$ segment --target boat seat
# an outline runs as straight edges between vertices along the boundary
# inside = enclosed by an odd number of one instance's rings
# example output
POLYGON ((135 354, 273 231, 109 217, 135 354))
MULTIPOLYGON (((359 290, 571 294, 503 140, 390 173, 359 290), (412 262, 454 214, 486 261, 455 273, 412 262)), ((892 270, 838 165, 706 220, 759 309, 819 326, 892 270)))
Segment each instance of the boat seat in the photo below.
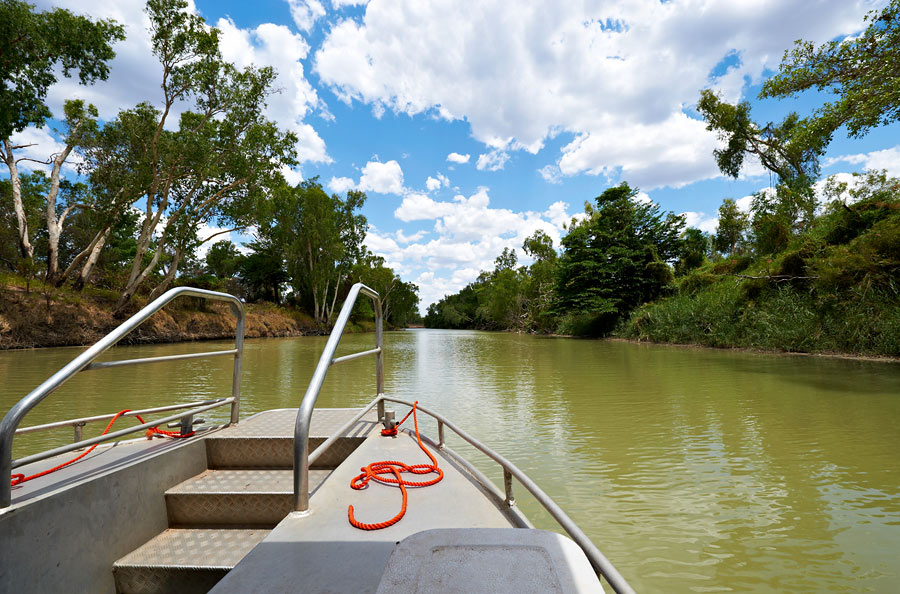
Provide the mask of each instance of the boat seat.
POLYGON ((603 592, 602 586, 583 552, 573 541, 559 534, 543 530, 504 528, 427 529, 404 539, 393 549, 376 594, 468 594, 472 593, 513 594, 537 593, 546 594, 594 594, 603 592))

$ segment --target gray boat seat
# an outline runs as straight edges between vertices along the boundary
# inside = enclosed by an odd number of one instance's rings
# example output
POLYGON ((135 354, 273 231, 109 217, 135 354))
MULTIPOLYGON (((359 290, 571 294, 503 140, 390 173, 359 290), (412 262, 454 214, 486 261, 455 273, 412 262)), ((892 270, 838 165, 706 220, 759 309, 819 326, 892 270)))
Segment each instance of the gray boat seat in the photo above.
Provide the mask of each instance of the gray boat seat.
POLYGON ((603 592, 602 586, 582 550, 571 539, 545 530, 505 528, 453 528, 428 530, 416 533, 404 539, 393 549, 376 594, 469 594, 473 593, 512 594, 538 593, 543 594, 598 594, 603 592))

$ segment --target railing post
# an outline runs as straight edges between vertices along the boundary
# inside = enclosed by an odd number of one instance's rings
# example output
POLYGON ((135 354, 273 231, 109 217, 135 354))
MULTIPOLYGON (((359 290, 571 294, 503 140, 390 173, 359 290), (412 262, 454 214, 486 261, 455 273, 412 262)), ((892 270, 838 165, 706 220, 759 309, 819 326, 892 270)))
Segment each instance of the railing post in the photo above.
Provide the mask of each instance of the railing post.
MULTIPOLYGON (((384 370, 383 347, 383 323, 382 306, 380 298, 375 298, 376 331, 376 348, 380 349, 376 356, 376 395, 381 397, 384 393, 384 370)), ((378 416, 379 422, 384 418, 384 402, 383 400, 378 403, 378 416)))
POLYGON ((76 443, 83 440, 83 429, 86 423, 83 422, 74 424, 74 443, 76 443))
POLYGON ((507 506, 511 507, 515 505, 515 500, 513 494, 513 490, 512 475, 510 471, 504 468, 504 476, 505 498, 505 502, 507 506))
POLYGON ((231 416, 230 420, 231 424, 235 424, 239 422, 242 367, 242 357, 244 340, 245 324, 245 311, 242 304, 230 303, 230 308, 236 318, 236 329, 235 346, 236 352, 234 356, 233 374, 232 395, 234 399, 231 406, 231 416))
POLYGON ((445 445, 444 428, 444 423, 438 419, 438 436, 439 442, 438 444, 440 449, 443 449, 445 445))

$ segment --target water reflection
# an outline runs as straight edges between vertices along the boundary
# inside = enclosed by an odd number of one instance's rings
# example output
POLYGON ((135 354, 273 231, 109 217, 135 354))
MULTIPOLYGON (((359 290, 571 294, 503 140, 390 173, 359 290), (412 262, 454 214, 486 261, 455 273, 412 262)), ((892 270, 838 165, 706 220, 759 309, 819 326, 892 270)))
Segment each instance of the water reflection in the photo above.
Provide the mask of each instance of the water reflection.
MULTIPOLYGON (((409 400, 416 399, 441 412, 518 464, 561 504, 640 591, 695 592, 893 592, 900 581, 900 429, 900 367, 891 364, 685 349, 643 345, 470 332, 418 330, 386 334, 386 392, 409 400)), ((82 374, 39 408, 26 423, 170 403, 176 393, 198 398, 230 394, 231 368, 226 358, 172 365, 113 369, 82 374)), ((299 404, 326 338, 248 340, 245 353, 243 414, 299 404)), ((79 352, 73 349, 0 353, 0 402, 6 408, 79 352)), ((323 388, 319 406, 356 406, 369 401, 374 393, 374 361, 370 358, 333 368, 323 388)), ((111 355, 116 359, 229 347, 206 343, 119 348, 111 355)), ((518 502, 539 527, 554 528, 553 522, 518 488, 518 502)), ((499 482, 502 478, 495 466, 455 440, 451 444, 499 482)), ((340 353, 371 349, 372 335, 345 336, 340 353)), ((16 441, 17 454, 44 444, 25 438, 16 441)))

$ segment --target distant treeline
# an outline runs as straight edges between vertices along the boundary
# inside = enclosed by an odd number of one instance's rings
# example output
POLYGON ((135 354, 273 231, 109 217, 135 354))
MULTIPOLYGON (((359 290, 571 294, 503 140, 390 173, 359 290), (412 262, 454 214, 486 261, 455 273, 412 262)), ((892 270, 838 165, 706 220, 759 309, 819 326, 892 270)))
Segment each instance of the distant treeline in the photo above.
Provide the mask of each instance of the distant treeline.
POLYGON ((367 196, 353 190, 344 197, 327 194, 315 178, 291 187, 281 173, 295 163, 296 136, 264 117, 267 98, 274 92, 275 71, 269 67, 240 69, 222 58, 218 31, 190 12, 186 0, 152 0, 147 3, 153 54, 160 61, 160 95, 154 103, 141 102, 103 123, 95 107, 80 100, 66 100, 59 128, 61 147, 14 143, 13 137, 30 126, 42 127, 55 122, 45 97, 59 76, 77 76, 83 85, 107 79, 114 44, 125 38, 124 28, 113 20, 92 20, 60 8, 41 12, 21 0, 0 1, 0 75, 0 155, 9 177, 0 181, 0 270, 30 286, 36 280, 49 293, 63 285, 79 291, 88 286, 116 294, 116 310, 125 309, 136 295, 152 299, 174 284, 190 284, 232 291, 251 301, 262 300, 303 308, 321 325, 328 325, 351 283, 362 280, 383 294, 388 322, 399 326, 417 320, 417 286, 403 281, 363 246, 368 223, 359 212, 367 196), (221 236, 241 230, 257 238, 244 253, 221 236), (24 167, 36 159, 47 170, 28 173, 24 167), (202 245, 212 245, 204 259, 197 256, 202 245))
POLYGON ((754 195, 748 214, 740 210, 734 199, 725 199, 719 209, 718 230, 712 235, 686 227, 683 218, 636 199, 638 193, 626 183, 606 190, 585 208, 585 216, 573 219, 558 251, 541 231, 527 239, 522 249, 535 260, 530 266, 517 266, 515 252, 507 250, 497 258, 494 270, 483 272, 473 284, 429 307, 425 322, 428 327, 501 329, 597 336, 613 333, 633 338, 710 345, 900 355, 900 182, 879 171, 856 176, 851 184, 826 183, 817 196, 815 185, 820 176, 820 159, 839 128, 859 137, 876 127, 900 120, 897 66, 900 62, 900 0, 893 0, 885 8, 867 15, 868 28, 856 38, 821 45, 800 41, 785 55, 777 74, 764 83, 760 97, 783 98, 811 89, 831 91, 833 100, 804 117, 792 112, 779 123, 758 124, 751 117, 749 103, 728 104, 710 90, 702 90, 697 108, 722 143, 714 154, 722 173, 737 178, 748 158, 763 164, 776 181, 775 186, 754 195))

